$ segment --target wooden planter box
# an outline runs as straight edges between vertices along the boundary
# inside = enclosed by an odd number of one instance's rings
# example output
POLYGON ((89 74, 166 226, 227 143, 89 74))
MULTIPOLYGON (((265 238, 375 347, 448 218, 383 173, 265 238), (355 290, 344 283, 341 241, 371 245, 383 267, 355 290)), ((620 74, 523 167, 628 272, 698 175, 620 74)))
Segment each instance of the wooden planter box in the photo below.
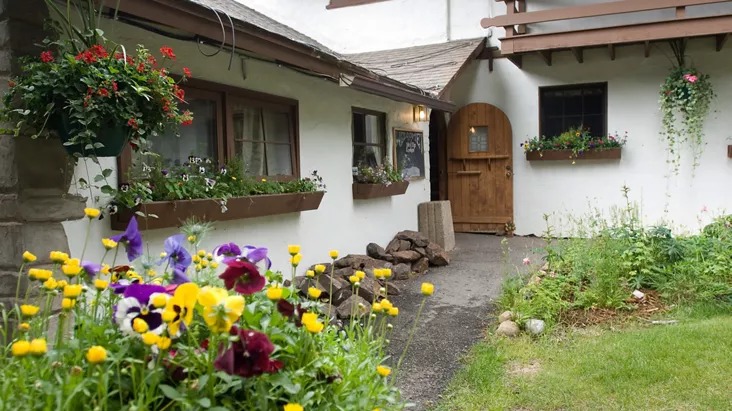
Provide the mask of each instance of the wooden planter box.
POLYGON ((373 184, 353 183, 352 187, 353 199, 367 199, 392 196, 404 194, 408 188, 409 182, 407 181, 390 183, 389 185, 381 184, 373 184))
POLYGON ((134 209, 125 209, 112 216, 111 226, 112 230, 125 230, 130 219, 138 210, 146 214, 155 214, 157 218, 151 217, 146 219, 138 215, 137 217, 140 229, 153 229, 173 227, 178 227, 182 222, 191 217, 195 217, 208 221, 221 221, 242 219, 297 212, 318 209, 325 192, 294 193, 229 198, 226 204, 227 211, 223 213, 219 201, 215 199, 202 199, 152 202, 144 204, 134 209))
POLYGON ((557 150, 535 151, 526 153, 526 159, 529 161, 545 161, 568 160, 604 160, 621 159, 621 148, 611 148, 613 149, 593 150, 588 150, 579 154, 575 157, 572 150, 557 150))

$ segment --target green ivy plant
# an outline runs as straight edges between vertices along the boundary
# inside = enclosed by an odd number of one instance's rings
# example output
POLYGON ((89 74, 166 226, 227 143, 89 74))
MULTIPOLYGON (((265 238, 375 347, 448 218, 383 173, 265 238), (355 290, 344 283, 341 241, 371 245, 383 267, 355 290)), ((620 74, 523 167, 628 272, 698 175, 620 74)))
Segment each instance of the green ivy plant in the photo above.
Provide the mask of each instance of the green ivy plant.
POLYGON ((676 57, 677 63, 671 70, 660 89, 660 107, 662 114, 662 127, 661 134, 668 144, 669 160, 675 173, 678 173, 680 162, 680 145, 688 143, 692 151, 694 169, 697 165, 703 150, 704 136, 704 123, 708 115, 712 101, 715 96, 714 90, 709 76, 686 64, 684 53, 686 47, 681 43, 673 42, 671 46, 676 57))

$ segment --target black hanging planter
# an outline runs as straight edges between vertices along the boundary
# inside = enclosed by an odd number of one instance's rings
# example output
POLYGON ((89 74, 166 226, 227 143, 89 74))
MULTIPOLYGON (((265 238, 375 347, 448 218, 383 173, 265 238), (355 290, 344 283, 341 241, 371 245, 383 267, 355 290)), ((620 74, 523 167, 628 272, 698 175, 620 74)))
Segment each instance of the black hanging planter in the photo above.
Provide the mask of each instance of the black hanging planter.
POLYGON ((97 131, 98 141, 103 144, 103 147, 89 149, 85 148, 85 144, 66 144, 75 133, 75 128, 71 125, 71 121, 66 115, 58 116, 55 122, 56 128, 64 148, 70 155, 75 156, 87 157, 93 155, 97 157, 118 157, 122 152, 129 140, 130 134, 129 128, 124 125, 116 125, 112 124, 103 127, 97 131))

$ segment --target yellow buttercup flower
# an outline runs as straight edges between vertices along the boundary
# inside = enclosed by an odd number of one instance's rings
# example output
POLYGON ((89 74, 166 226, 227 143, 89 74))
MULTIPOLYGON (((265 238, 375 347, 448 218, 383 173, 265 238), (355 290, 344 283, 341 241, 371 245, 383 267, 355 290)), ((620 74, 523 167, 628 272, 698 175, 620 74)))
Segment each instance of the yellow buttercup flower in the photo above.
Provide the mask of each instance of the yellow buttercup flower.
POLYGON ((83 291, 82 285, 78 284, 76 285, 66 285, 63 290, 63 295, 65 298, 69 298, 73 299, 78 297, 81 295, 82 289, 83 291))
POLYGON ((299 245, 288 245, 288 253, 292 256, 293 256, 300 253, 301 249, 301 246, 299 245))
POLYGON ((147 333, 145 332, 149 331, 149 327, 146 321, 141 318, 135 318, 132 324, 132 327, 134 331, 140 334, 147 333))
POLYGON ((311 298, 316 299, 318 299, 322 293, 323 292, 319 289, 315 287, 309 287, 308 290, 308 294, 311 298))
POLYGON ((196 264, 200 263, 201 260, 199 256, 197 255, 193 255, 192 258, 191 257, 193 263, 196 264))
POLYGON ((102 212, 98 209, 94 208, 85 208, 84 211, 85 214, 89 219, 93 219, 99 217, 99 216, 101 213, 102 212))
POLYGON ((32 317, 38 314, 40 307, 38 306, 25 304, 20 306, 20 309, 23 316, 28 317, 32 317))
POLYGON ((206 251, 204 250, 200 250, 197 252, 197 256, 201 258, 205 257, 206 255, 206 251))
POLYGON ((273 301, 276 301, 281 299, 283 294, 283 290, 281 287, 277 286, 272 286, 267 288, 266 293, 267 298, 273 301))
POLYGON ((289 403, 284 406, 284 411, 302 411, 304 410, 302 406, 300 404, 296 403, 289 403))
POLYGON ((110 271, 111 267, 107 264, 102 264, 102 269, 101 267, 100 273, 107 275, 111 272, 110 271))
POLYGON ((37 257, 33 254, 28 251, 25 251, 22 255, 23 261, 27 263, 36 261, 37 259, 37 257))
POLYGON ((385 377, 389 376, 391 373, 391 368, 387 367, 388 366, 378 365, 376 369, 377 372, 380 376, 385 377))
POLYGON ((383 309, 383 310, 387 311, 393 308, 393 304, 387 299, 382 299, 381 301, 381 305, 383 309))
POLYGON ((76 301, 75 299, 65 298, 63 298, 61 304, 62 309, 67 311, 72 309, 75 307, 76 301))
POLYGON ((296 266, 301 262, 302 256, 303 255, 299 254, 299 253, 292 256, 291 255, 290 261, 291 265, 296 266))
POLYGON ((18 330, 22 332, 26 332, 30 330, 30 324, 26 322, 25 322, 18 324, 18 330))
POLYGON ((103 245, 103 246, 106 250, 110 250, 116 248, 118 244, 117 242, 111 239, 107 238, 103 238, 101 241, 103 245))
POLYGON ((308 331, 312 333, 318 333, 322 331, 325 325, 320 321, 319 322, 317 314, 311 312, 307 312, 302 315, 301 321, 308 331))
POLYGON ((202 271, 202 267, 203 268, 201 264, 196 264, 195 266, 195 270, 199 272, 202 271))
POLYGON ((388 309, 388 315, 389 315, 394 317, 398 315, 399 311, 398 307, 392 307, 388 309))
POLYGON ((326 269, 325 265, 321 264, 317 264, 319 265, 315 265, 314 269, 317 274, 322 274, 326 269))
POLYGON ((170 338, 166 337, 160 337, 157 342, 156 344, 159 349, 164 350, 166 350, 171 347, 172 341, 170 338))
POLYGON ((101 363, 105 361, 107 357, 107 352, 105 348, 100 346, 93 346, 86 352, 86 358, 89 363, 93 364, 97 364, 101 363))
POLYGON ((25 340, 21 340, 16 342, 11 345, 11 352, 13 356, 18 357, 22 357, 28 354, 30 350, 30 342, 25 340))
POLYGON ((28 274, 29 278, 43 282, 47 280, 52 277, 52 271, 44 269, 32 268, 28 270, 28 274))
POLYGON ((354 283, 359 282, 359 277, 355 275, 351 275, 350 277, 349 275, 349 280, 352 284, 356 284, 354 283))
POLYGON ((212 269, 214 269, 218 268, 218 264, 219 265, 216 261, 211 261, 213 262, 209 262, 211 263, 209 264, 212 269))
POLYGON ((67 281, 63 280, 58 280, 57 284, 57 288, 61 289, 65 288, 68 284, 67 281))
POLYGON ((156 345, 160 339, 160 336, 151 332, 146 332, 141 335, 141 336, 143 343, 149 346, 156 345))
POLYGON ((359 270, 354 273, 355 276, 358 277, 359 281, 363 280, 365 277, 365 272, 359 270))
POLYGON ((376 268, 374 269, 373 270, 374 275, 377 279, 381 279, 385 278, 385 273, 384 269, 376 268))
POLYGON ((192 244, 196 242, 197 239, 195 235, 191 235, 187 237, 187 241, 192 244))
POLYGON ((207 260, 201 260, 200 264, 203 268, 207 267, 209 263, 208 262, 207 260))
POLYGON ((376 302, 372 305, 372 311, 375 312, 382 312, 383 310, 383 308, 381 304, 382 303, 376 302))
POLYGON ((106 289, 109 285, 109 282, 105 280, 97 279, 94 280, 94 284, 95 288, 99 291, 102 291, 106 289))
POLYGON ((311 270, 307 270, 306 272, 306 276, 309 278, 314 278, 315 276, 315 271, 311 270))
POLYGON ((65 263, 69 258, 69 255, 66 253, 58 251, 51 251, 49 256, 50 258, 54 263, 61 264, 65 263))
POLYGON ((384 278, 388 278, 391 277, 392 273, 392 270, 388 268, 383 268, 382 271, 384 278))
POLYGON ((53 278, 48 278, 43 284, 43 286, 46 290, 51 291, 55 290, 58 286, 58 282, 53 278))
POLYGON ((207 253, 206 258, 208 259, 206 260, 212 261, 214 258, 212 254, 213 253, 207 253))
POLYGON ((47 351, 47 346, 46 339, 41 338, 31 340, 29 347, 29 350, 32 355, 39 356, 45 354, 47 351))
POLYGON ((421 284, 421 293, 426 296, 430 296, 433 295, 434 291, 434 285, 431 283, 425 282, 421 284))
POLYGON ((82 268, 78 260, 79 259, 70 259, 65 262, 61 267, 64 274, 69 277, 75 277, 81 272, 82 268))
POLYGON ((333 259, 337 259, 339 254, 337 250, 334 249, 329 251, 329 256, 333 259))
POLYGON ((163 251, 164 252, 162 252, 159 254, 160 258, 165 258, 169 255, 167 253, 163 251))

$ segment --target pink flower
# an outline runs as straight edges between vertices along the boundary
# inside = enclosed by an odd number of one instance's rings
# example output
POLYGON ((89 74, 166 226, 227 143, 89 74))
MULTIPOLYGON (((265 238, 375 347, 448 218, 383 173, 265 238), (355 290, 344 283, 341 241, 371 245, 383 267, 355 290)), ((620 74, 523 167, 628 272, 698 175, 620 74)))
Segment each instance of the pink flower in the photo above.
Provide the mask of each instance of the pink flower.
POLYGON ((523 264, 525 265, 529 265, 531 264, 531 260, 527 257, 523 259, 523 264))
POLYGON ((48 63, 54 61, 54 57, 51 51, 43 51, 40 56, 41 61, 45 63, 48 63))
POLYGON ((690 74, 686 74, 682 77, 686 80, 691 83, 694 83, 698 81, 698 77, 696 75, 690 74))
POLYGON ((704 205, 701 210, 702 213, 704 213, 708 212, 708 209, 706 205, 704 205))

